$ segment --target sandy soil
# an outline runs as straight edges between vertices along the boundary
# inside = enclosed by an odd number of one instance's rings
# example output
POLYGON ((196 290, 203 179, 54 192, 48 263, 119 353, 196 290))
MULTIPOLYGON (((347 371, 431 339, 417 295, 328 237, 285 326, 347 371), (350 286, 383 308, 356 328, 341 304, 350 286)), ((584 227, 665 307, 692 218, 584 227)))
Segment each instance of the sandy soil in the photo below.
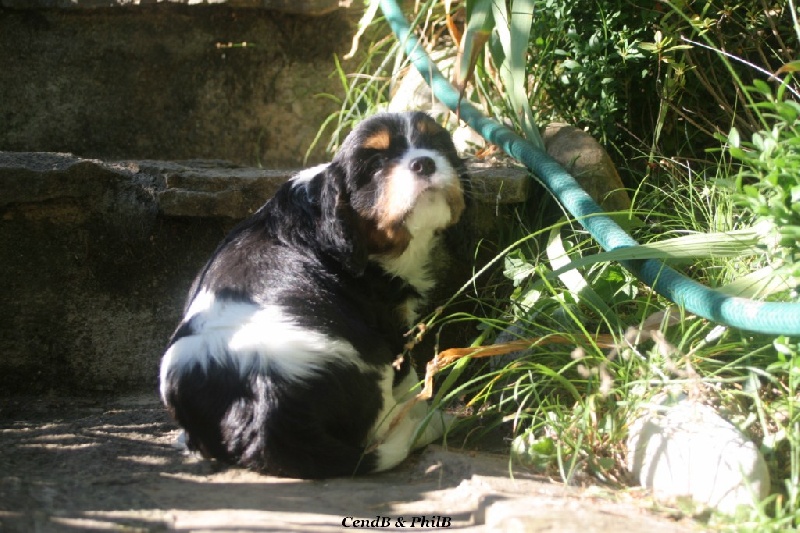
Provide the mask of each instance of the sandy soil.
POLYGON ((694 530, 696 526, 649 512, 642 499, 628 492, 616 493, 602 489, 568 487, 517 469, 510 471, 507 456, 483 452, 467 452, 433 446, 413 456, 394 471, 364 478, 305 481, 267 477, 239 469, 223 469, 177 450, 173 444, 178 433, 153 395, 109 399, 19 398, 0 400, 0 530, 9 532, 92 531, 113 530, 136 531, 331 531, 375 525, 380 530, 458 529, 465 531, 556 531, 654 533, 694 530))

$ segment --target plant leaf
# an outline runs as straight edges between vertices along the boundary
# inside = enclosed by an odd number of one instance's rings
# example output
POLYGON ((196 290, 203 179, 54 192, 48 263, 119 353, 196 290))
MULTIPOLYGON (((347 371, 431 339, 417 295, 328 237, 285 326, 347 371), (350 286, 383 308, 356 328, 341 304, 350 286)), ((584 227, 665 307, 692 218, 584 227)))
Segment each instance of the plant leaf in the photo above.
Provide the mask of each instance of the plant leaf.
POLYGON ((781 66, 775 73, 776 76, 787 73, 792 73, 800 71, 800 60, 794 60, 781 66))
POLYGON ((474 69, 478 58, 490 36, 494 21, 492 17, 491 0, 475 0, 467 2, 467 26, 459 46, 454 79, 454 85, 463 93, 467 84, 474 74, 474 69))
POLYGON ((762 253, 757 247, 763 238, 758 229, 754 228, 744 229, 721 233, 700 233, 669 239, 655 243, 623 247, 574 260, 551 274, 556 276, 570 269, 579 268, 600 262, 648 259, 672 260, 681 259, 696 259, 706 257, 726 257, 750 255, 762 253))
POLYGON ((509 101, 527 139, 539 148, 544 150, 544 145, 534 119, 527 93, 527 78, 526 63, 528 47, 533 20, 534 8, 534 0, 513 0, 509 14, 505 2, 501 1, 491 3, 495 23, 494 28, 502 50, 502 58, 497 53, 492 56, 499 68, 509 101))
POLYGON ((573 264, 563 244, 559 226, 551 230, 546 248, 546 252, 553 271, 559 271, 559 279, 573 295, 576 301, 583 300, 590 304, 598 313, 607 317, 615 316, 613 312, 598 294, 590 287, 588 283, 577 269, 564 270, 565 265, 573 264))

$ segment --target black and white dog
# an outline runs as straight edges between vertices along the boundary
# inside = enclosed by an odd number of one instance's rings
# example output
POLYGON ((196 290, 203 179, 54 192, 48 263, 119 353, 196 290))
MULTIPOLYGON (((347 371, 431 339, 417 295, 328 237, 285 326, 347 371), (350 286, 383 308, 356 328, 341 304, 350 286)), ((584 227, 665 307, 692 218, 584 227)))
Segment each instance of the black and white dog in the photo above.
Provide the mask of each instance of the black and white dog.
POLYGON ((424 402, 414 405, 405 416, 395 421, 418 379, 408 357, 397 363, 405 342, 404 336, 434 282, 430 261, 444 230, 456 224, 465 208, 466 174, 448 133, 424 113, 379 114, 357 125, 331 163, 303 171, 278 190, 274 197, 227 236, 193 283, 182 322, 173 335, 160 366, 160 394, 169 411, 186 432, 188 446, 207 457, 274 475, 307 478, 320 478, 383 471, 400 463, 413 448, 441 437, 447 422, 436 412, 415 443, 415 435, 429 408, 424 402))

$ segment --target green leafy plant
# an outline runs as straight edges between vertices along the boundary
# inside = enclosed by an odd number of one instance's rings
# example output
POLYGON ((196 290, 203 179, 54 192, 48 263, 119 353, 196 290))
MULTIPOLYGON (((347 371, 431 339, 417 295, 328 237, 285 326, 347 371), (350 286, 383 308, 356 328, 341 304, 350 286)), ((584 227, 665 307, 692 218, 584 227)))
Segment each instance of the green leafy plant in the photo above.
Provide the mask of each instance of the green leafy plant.
MULTIPOLYGON (((755 298, 797 299, 800 260, 800 94, 791 76, 800 66, 793 61, 799 34, 793 1, 693 0, 682 2, 638 2, 597 0, 590 5, 552 0, 470 0, 463 3, 431 1, 415 4, 414 18, 423 43, 441 57, 456 58, 456 80, 469 98, 537 144, 538 125, 559 119, 589 130, 617 156, 627 156, 622 168, 634 190, 632 212, 644 222, 634 235, 641 245, 605 253, 571 220, 535 218, 521 210, 516 224, 504 229, 507 247, 487 265, 475 265, 476 276, 454 298, 472 299, 479 311, 472 315, 441 308, 425 322, 430 333, 449 327, 472 328, 475 346, 525 340, 524 350, 490 360, 460 360, 437 383, 435 402, 470 413, 466 442, 500 429, 508 436, 510 458, 520 465, 560 477, 565 482, 592 480, 624 487, 625 439, 628 423, 640 407, 658 393, 687 392, 718 408, 763 449, 775 484, 773 496, 736 518, 710 515, 709 524, 723 529, 780 530, 800 526, 800 371, 797 339, 753 335, 689 316, 632 277, 619 261, 659 258, 696 280, 731 294, 755 298), (506 291, 478 291, 478 279, 494 270, 491 283, 505 280, 506 291), (461 5, 466 19, 461 36, 446 30, 461 5)), ((338 71, 346 93, 340 112, 331 119, 337 131, 388 101, 391 82, 406 66, 399 50, 381 36, 368 49, 368 60, 349 73, 338 71)))
POLYGON ((733 127, 727 138, 729 153, 742 164, 736 177, 736 198, 742 206, 748 209, 765 228, 765 249, 777 268, 793 278, 795 286, 800 285, 800 194, 800 103, 786 97, 787 84, 783 84, 775 91, 763 81, 757 80, 750 91, 762 100, 755 109, 770 127, 752 134, 752 141, 743 141, 737 129, 733 127))
POLYGON ((764 127, 758 112, 752 105, 746 87, 760 79, 778 81, 774 74, 779 68, 795 59, 793 52, 797 45, 793 2, 784 0, 760 0, 756 2, 707 0, 694 0, 687 2, 666 2, 654 26, 653 40, 642 44, 641 48, 658 59, 658 67, 652 71, 660 97, 659 112, 651 146, 675 155, 698 156, 704 149, 717 147, 717 136, 726 134, 732 125, 747 137, 764 127))

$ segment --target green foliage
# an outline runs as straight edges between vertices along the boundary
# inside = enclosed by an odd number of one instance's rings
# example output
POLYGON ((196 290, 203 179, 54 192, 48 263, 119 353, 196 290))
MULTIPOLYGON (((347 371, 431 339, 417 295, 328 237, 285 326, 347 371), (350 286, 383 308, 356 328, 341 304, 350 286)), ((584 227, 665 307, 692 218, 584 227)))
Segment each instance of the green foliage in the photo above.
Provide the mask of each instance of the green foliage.
POLYGON ((757 80, 750 92, 761 101, 755 107, 768 128, 753 133, 751 142, 743 141, 737 129, 733 128, 727 138, 729 153, 742 164, 736 179, 736 198, 740 204, 750 210, 765 228, 769 238, 765 239, 768 256, 800 286, 800 103, 786 97, 786 84, 775 91, 763 81, 757 80))
POLYGON ((329 142, 326 146, 327 152, 334 152, 349 131, 363 119, 375 113, 385 102, 391 77, 386 72, 388 60, 399 50, 396 41, 385 38, 369 44, 368 50, 356 65, 348 65, 354 72, 349 72, 339 59, 335 57, 336 69, 331 75, 337 77, 341 83, 343 96, 324 94, 319 96, 333 100, 341 108, 328 116, 319 129, 315 138, 310 145, 306 153, 307 158, 329 127, 333 127, 329 142), (383 59, 376 65, 377 57, 383 59))
MULTIPOLYGON (((593 2, 588 10, 586 4, 553 0, 514 0, 510 2, 476 0, 467 4, 467 14, 478 13, 476 25, 483 31, 491 27, 488 52, 494 70, 478 67, 480 80, 476 82, 483 98, 492 102, 491 109, 501 109, 502 117, 513 121, 532 143, 540 145, 539 136, 534 127, 536 122, 564 121, 587 129, 603 142, 618 141, 621 132, 641 110, 640 106, 629 106, 633 102, 646 103, 648 94, 654 93, 653 80, 657 62, 651 55, 643 53, 642 44, 652 37, 652 26, 659 15, 655 2, 647 2, 634 9, 624 0, 606 0, 593 2)), ((468 19, 465 41, 469 50, 473 47, 470 31, 472 19, 468 19)), ((462 55, 462 63, 469 63, 462 55)))
POLYGON ((782 390, 775 400, 765 407, 771 420, 775 421, 775 425, 766 444, 775 452, 782 447, 784 457, 788 456, 788 465, 781 465, 780 471, 789 474, 783 480, 786 502, 785 506, 776 506, 776 517, 785 516, 782 522, 788 525, 800 523, 800 341, 781 336, 775 339, 773 343, 777 359, 766 366, 766 371, 782 390))
POLYGON ((798 41, 793 18, 791 2, 784 0, 761 0, 754 2, 742 0, 683 0, 665 3, 667 7, 655 25, 654 40, 643 48, 658 58, 658 68, 652 71, 661 100, 652 146, 663 153, 696 157, 705 149, 717 147, 716 136, 726 134, 733 125, 747 137, 761 129, 763 125, 744 88, 758 80, 776 80, 773 73, 781 66, 793 60, 798 41))
POLYGON ((506 92, 511 116, 518 120, 522 131, 527 139, 536 146, 542 148, 544 145, 537 128, 528 96, 526 60, 536 5, 535 0, 516 0, 507 8, 505 3, 492 0, 483 0, 490 3, 495 23, 494 30, 489 45, 494 64, 498 67, 503 86, 506 92))
MULTIPOLYGON (((510 454, 519 464, 572 481, 583 475, 624 486, 624 444, 628 424, 639 408, 657 394, 686 392, 720 408, 762 448, 774 482, 772 497, 735 518, 712 517, 709 524, 724 529, 775 531, 800 527, 800 346, 797 339, 763 337, 729 329, 685 314, 631 277, 619 261, 659 258, 701 282, 731 294, 796 300, 800 267, 800 93, 791 76, 800 69, 795 57, 800 33, 791 0, 684 0, 672 2, 601 0, 585 3, 550 0, 467 0, 465 34, 458 51, 445 30, 443 2, 432 0, 417 5, 416 18, 423 40, 442 57, 458 56, 455 63, 465 95, 536 143, 536 125, 559 119, 587 129, 617 155, 629 154, 622 169, 635 190, 633 213, 644 222, 634 236, 642 245, 604 253, 570 220, 542 222, 520 215, 518 224, 505 230, 511 244, 488 265, 477 265, 475 279, 498 267, 492 283, 503 277, 508 291, 478 293, 473 279, 456 296, 475 300, 480 314, 449 313, 447 305, 427 321, 428 332, 454 324, 475 327, 475 345, 526 338, 530 348, 469 371, 478 361, 459 361, 437 385, 436 403, 462 404, 475 413, 471 438, 499 426, 510 428, 510 454)), ((338 132, 388 101, 391 80, 404 69, 397 48, 383 38, 368 47, 367 59, 350 73, 338 72, 346 93, 341 110, 331 120, 338 132)))
POLYGON ((652 39, 654 23, 658 17, 657 2, 638 2, 634 9, 629 2, 622 0, 604 0, 589 3, 537 0, 530 49, 529 71, 536 80, 536 90, 531 92, 533 106, 539 110, 539 115, 546 120, 561 119, 580 127, 584 127, 603 143, 619 141, 622 127, 628 126, 647 103, 652 87, 652 73, 658 63, 642 51, 641 44, 652 39))

